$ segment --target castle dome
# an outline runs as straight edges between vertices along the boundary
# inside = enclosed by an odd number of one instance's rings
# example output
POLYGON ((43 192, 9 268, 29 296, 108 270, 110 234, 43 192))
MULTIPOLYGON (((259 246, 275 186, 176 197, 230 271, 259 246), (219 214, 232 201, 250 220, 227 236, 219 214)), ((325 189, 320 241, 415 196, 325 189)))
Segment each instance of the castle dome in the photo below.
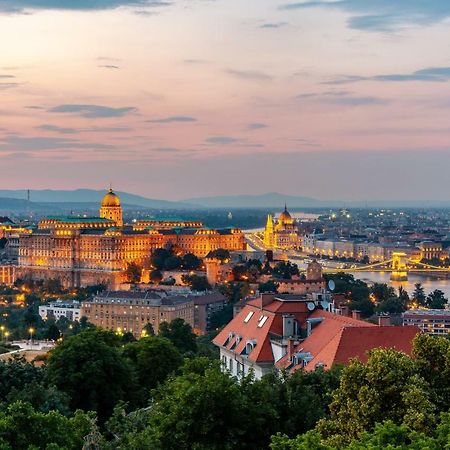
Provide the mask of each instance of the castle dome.
POLYGON ((120 198, 113 192, 112 188, 110 188, 108 193, 104 196, 101 203, 101 207, 119 207, 121 206, 120 202, 120 198))

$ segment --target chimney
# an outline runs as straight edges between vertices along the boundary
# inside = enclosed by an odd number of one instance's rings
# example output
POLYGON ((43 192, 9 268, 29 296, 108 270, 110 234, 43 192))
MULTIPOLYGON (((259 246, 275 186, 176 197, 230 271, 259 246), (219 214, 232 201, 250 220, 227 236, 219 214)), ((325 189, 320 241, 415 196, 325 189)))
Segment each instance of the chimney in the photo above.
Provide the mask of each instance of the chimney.
POLYGON ((260 308, 263 309, 263 307, 273 302, 274 298, 275 297, 271 294, 261 294, 260 298, 261 304, 260 303, 260 308))
POLYGON ((350 315, 350 311, 348 306, 346 305, 341 305, 340 308, 340 315, 348 317, 350 315))
POLYGON ((361 312, 358 310, 353 310, 352 313, 352 318, 356 320, 361 320, 361 312))
POLYGON ((391 319, 389 315, 381 315, 379 316, 378 317, 378 324, 380 327, 385 326, 390 326, 391 324, 391 319))
POLYGON ((288 360, 291 361, 292 361, 294 353, 295 346, 294 339, 288 339, 287 344, 287 352, 288 360))

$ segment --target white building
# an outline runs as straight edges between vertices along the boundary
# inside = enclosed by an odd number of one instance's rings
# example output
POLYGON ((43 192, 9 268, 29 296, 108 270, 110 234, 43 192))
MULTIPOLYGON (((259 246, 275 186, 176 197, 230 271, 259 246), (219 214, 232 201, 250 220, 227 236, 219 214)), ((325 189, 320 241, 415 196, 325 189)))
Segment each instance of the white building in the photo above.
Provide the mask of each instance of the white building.
POLYGON ((40 317, 44 320, 48 320, 49 318, 53 318, 58 321, 61 317, 65 317, 71 321, 79 321, 81 316, 80 314, 81 310, 81 306, 79 302, 64 302, 60 300, 55 301, 46 305, 39 306, 39 313, 40 317))

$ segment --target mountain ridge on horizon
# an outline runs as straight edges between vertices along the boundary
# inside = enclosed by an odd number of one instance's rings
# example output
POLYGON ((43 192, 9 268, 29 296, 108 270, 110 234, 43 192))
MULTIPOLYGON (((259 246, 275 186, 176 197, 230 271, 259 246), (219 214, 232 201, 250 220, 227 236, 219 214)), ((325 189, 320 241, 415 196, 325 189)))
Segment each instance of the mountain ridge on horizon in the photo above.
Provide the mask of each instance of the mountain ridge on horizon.
MULTIPOLYGON (((189 210, 203 208, 271 208, 282 209, 286 203, 289 208, 328 208, 400 207, 420 208, 425 206, 430 207, 446 208, 450 207, 450 201, 390 200, 349 201, 339 200, 322 200, 309 197, 284 194, 273 192, 258 194, 229 195, 189 198, 176 201, 148 198, 143 196, 122 191, 116 191, 125 207, 143 207, 151 209, 184 209, 189 210)), ((42 207, 53 205, 73 204, 80 207, 91 207, 99 203, 106 191, 86 188, 71 190, 47 189, 31 190, 30 200, 34 206, 38 204, 42 207)), ((13 206, 15 200, 23 208, 27 201, 27 190, 8 190, 2 189, 0 193, 0 210, 3 205, 13 206)))

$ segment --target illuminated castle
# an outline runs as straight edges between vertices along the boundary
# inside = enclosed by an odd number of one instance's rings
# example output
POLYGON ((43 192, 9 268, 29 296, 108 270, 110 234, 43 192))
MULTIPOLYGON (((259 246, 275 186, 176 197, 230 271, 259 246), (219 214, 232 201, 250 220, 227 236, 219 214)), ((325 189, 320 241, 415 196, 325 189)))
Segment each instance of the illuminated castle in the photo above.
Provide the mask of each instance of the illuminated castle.
POLYGON ((287 209, 285 204, 285 209, 275 221, 271 214, 268 215, 264 234, 264 244, 267 249, 292 249, 300 246, 300 240, 298 230, 295 221, 287 209))
POLYGON ((239 251, 246 248, 244 235, 240 229, 206 229, 200 221, 188 221, 180 219, 157 219, 139 220, 130 225, 123 223, 123 212, 119 196, 111 188, 102 200, 98 217, 48 217, 39 222, 38 227, 28 234, 21 234, 19 240, 19 277, 26 277, 36 280, 59 278, 65 287, 83 286, 101 283, 114 287, 124 281, 126 269, 130 263, 145 264, 149 259, 154 249, 172 245, 181 252, 194 254, 199 257, 204 257, 211 251, 222 248, 232 251, 239 251))

